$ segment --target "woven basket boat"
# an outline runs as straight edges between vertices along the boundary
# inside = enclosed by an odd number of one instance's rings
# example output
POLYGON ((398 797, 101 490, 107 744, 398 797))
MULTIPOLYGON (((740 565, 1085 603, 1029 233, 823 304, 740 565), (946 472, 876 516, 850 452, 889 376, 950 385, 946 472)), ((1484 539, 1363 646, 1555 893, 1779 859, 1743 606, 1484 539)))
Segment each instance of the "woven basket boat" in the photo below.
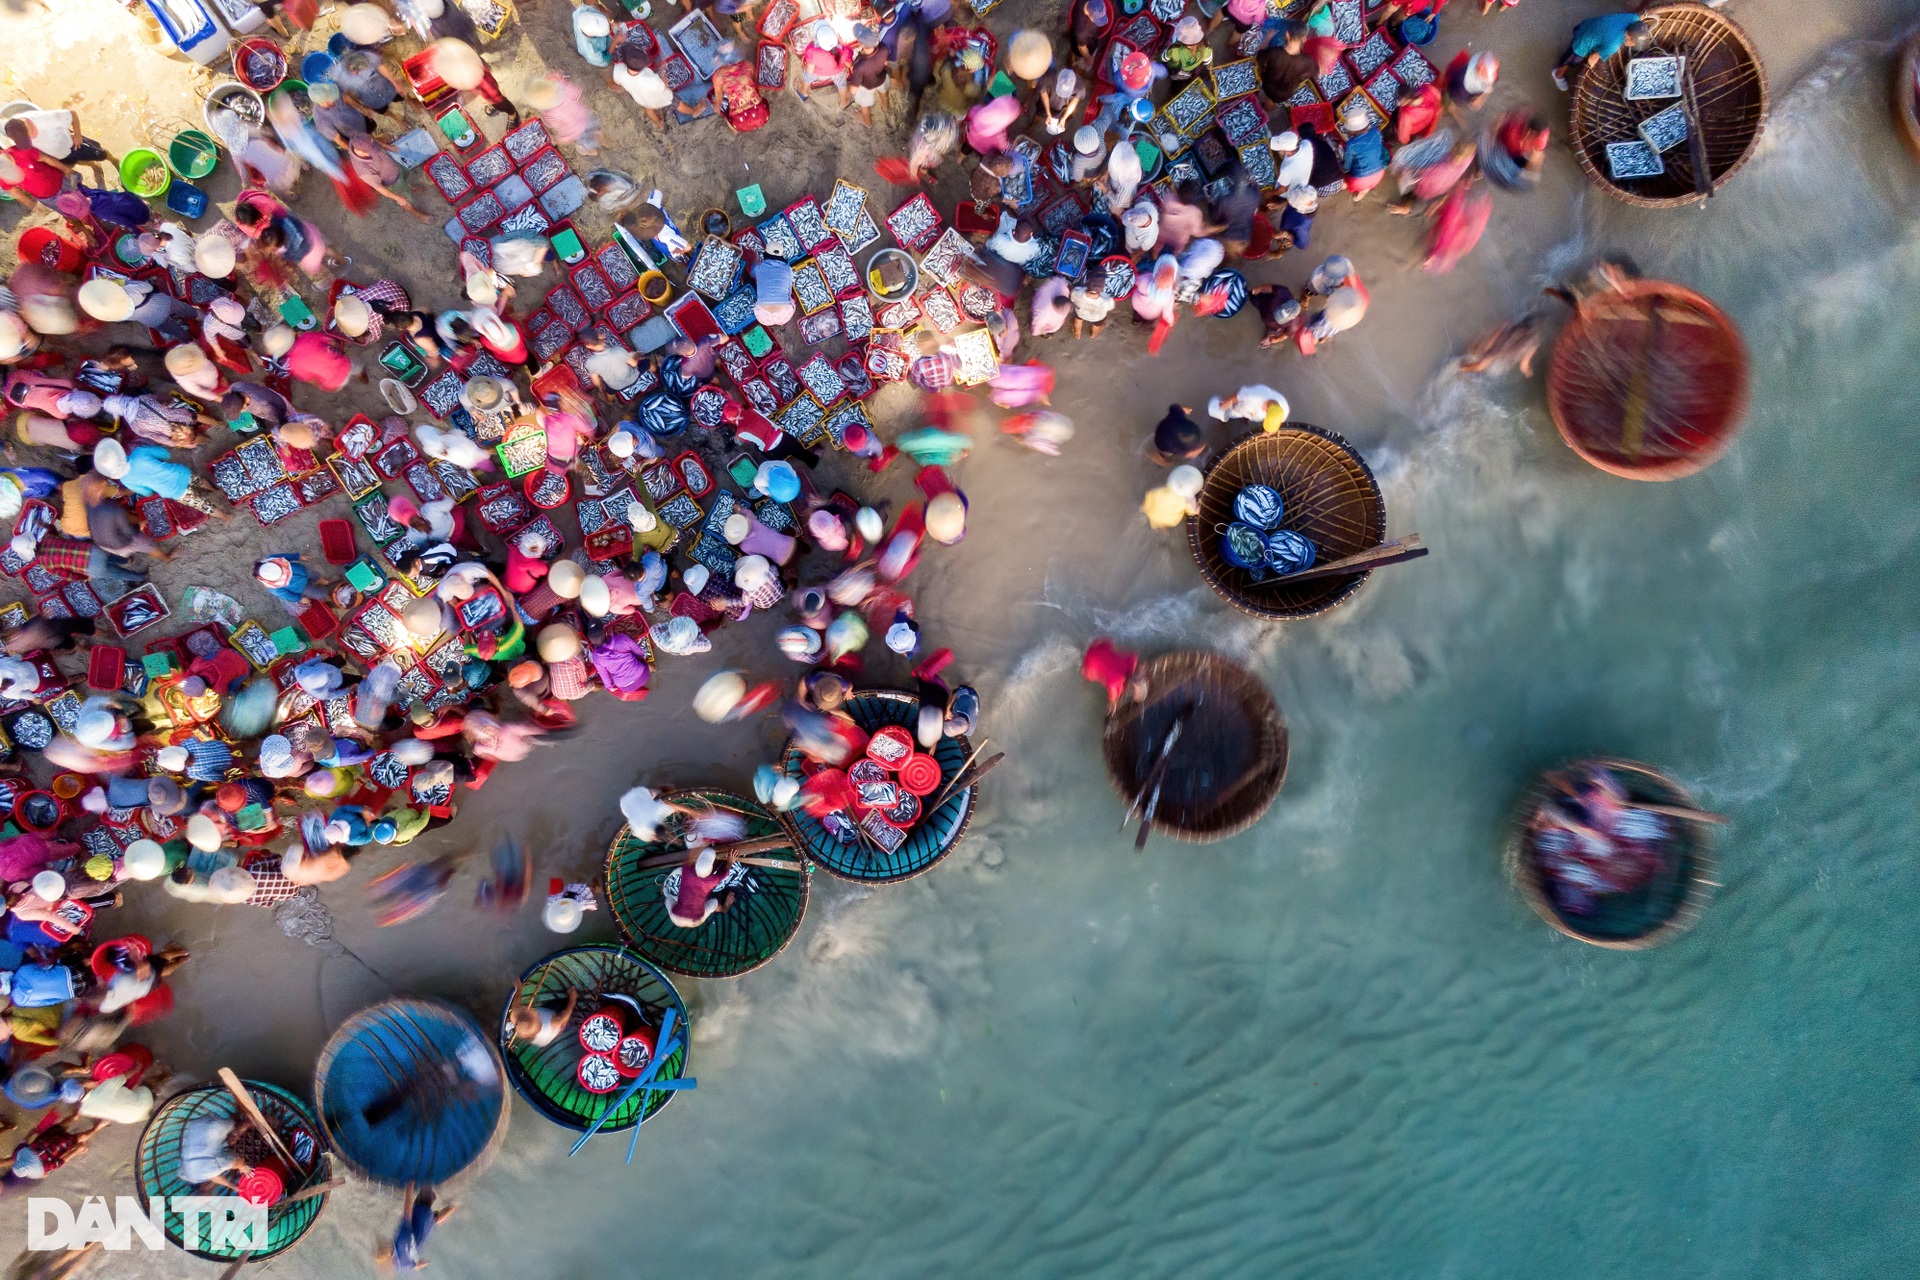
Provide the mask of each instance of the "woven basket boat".
POLYGON ((463 1011, 440 1001, 404 998, 379 1003, 349 1018, 325 1044, 315 1067, 314 1097, 322 1130, 342 1161, 362 1178, 393 1187, 438 1185, 489 1160, 504 1138, 510 1114, 500 1059, 490 1037, 463 1011), (457 1054, 477 1048, 493 1062, 492 1081, 472 1080, 457 1054))
POLYGON ((1622 97, 1628 59, 1659 54, 1684 55, 1693 86, 1693 114, 1705 144, 1707 194, 1727 181, 1751 158, 1768 114, 1769 92, 1760 55, 1742 28, 1721 13, 1700 4, 1684 3, 1649 9, 1640 16, 1654 32, 1651 46, 1636 50, 1623 49, 1609 59, 1578 72, 1571 113, 1572 144, 1580 166, 1596 185, 1619 200, 1645 207, 1672 207, 1696 202, 1706 197, 1696 186, 1692 148, 1684 142, 1661 154, 1665 172, 1645 178, 1614 180, 1607 159, 1607 144, 1639 141, 1638 123, 1685 98, 1630 101, 1622 97))
MULTIPOLYGON (((1537 812, 1553 793, 1544 775, 1536 779, 1517 810, 1505 851, 1507 869, 1517 889, 1541 918, 1567 936, 1609 949, 1636 950, 1657 946, 1690 929, 1711 900, 1715 886, 1711 823, 1668 816, 1666 820, 1673 833, 1668 842, 1666 864, 1650 883, 1632 892, 1605 896, 1591 912, 1564 911, 1553 899, 1551 881, 1534 854, 1531 840, 1537 812)), ((1573 763, 1604 767, 1623 784, 1632 802, 1695 808, 1691 795, 1670 777, 1649 766, 1625 759, 1599 758, 1573 763)))
MULTIPOLYGON (((926 872, 958 844, 972 816, 976 787, 969 785, 945 799, 938 808, 922 816, 900 848, 890 853, 857 842, 841 844, 816 819, 796 809, 789 817, 805 855, 836 877, 866 883, 887 883, 905 880, 926 872)), ((850 695, 843 708, 863 728, 870 732, 887 724, 915 729, 920 701, 914 694, 891 690, 866 690, 850 695)), ((972 750, 967 737, 943 738, 931 753, 942 768, 942 789, 958 776, 972 750)), ((790 741, 783 753, 783 767, 790 776, 801 778, 803 756, 790 741)))
MULTIPOLYGON (((139 1203, 150 1212, 155 1201, 171 1205, 171 1196, 235 1194, 217 1184, 191 1185, 180 1177, 181 1148, 188 1123, 203 1118, 233 1119, 245 1124, 235 1097, 223 1086, 214 1085, 194 1089, 170 1099, 156 1110, 141 1134, 135 1157, 135 1179, 139 1203)), ((292 1093, 261 1081, 245 1080, 244 1085, 276 1133, 308 1167, 304 1175, 282 1168, 276 1159, 287 1197, 329 1179, 329 1163, 320 1144, 321 1127, 307 1106, 292 1093), (303 1130, 310 1140, 302 1143, 297 1135, 303 1130)), ((275 1257, 297 1243, 318 1219, 329 1196, 324 1192, 292 1203, 285 1198, 267 1208, 267 1249, 258 1252, 214 1245, 203 1223, 200 1248, 190 1251, 196 1257, 224 1263, 244 1256, 256 1262, 275 1257)), ((184 1216, 169 1209, 160 1220, 165 1238, 184 1249, 184 1216)))
POLYGON ((1233 442, 1209 464, 1198 500, 1200 511, 1186 522, 1190 548, 1204 578, 1223 599, 1250 616, 1271 620, 1298 620, 1323 614, 1350 598, 1369 577, 1367 570, 1292 584, 1264 582, 1254 572, 1235 567, 1220 554, 1220 535, 1235 518, 1234 499, 1244 486, 1259 483, 1278 489, 1285 508, 1284 527, 1300 532, 1316 546, 1316 563, 1325 563, 1379 546, 1386 534, 1385 503, 1371 470, 1355 448, 1339 435, 1304 423, 1290 422, 1276 433, 1252 432, 1233 442))
POLYGON ((1732 442, 1747 407, 1749 360, 1737 326, 1709 300, 1674 283, 1631 279, 1620 289, 1586 298, 1556 341, 1546 387, 1550 412, 1564 440, 1580 456, 1600 469, 1629 479, 1668 480, 1692 474, 1718 458, 1732 442))
MULTIPOLYGON (((686 1073, 687 1055, 684 1031, 689 1025, 684 1001, 660 971, 629 949, 611 944, 593 944, 557 952, 527 969, 503 1011, 498 1038, 509 1078, 520 1096, 554 1124, 584 1132, 621 1094, 596 1094, 580 1087, 576 1071, 584 1053, 577 1032, 581 1020, 604 1007, 619 1012, 631 1030, 637 1005, 647 1024, 657 1030, 667 1008, 674 1008, 682 1046, 663 1060, 655 1078, 663 1081, 681 1078, 686 1073), (508 1016, 517 1003, 563 1008, 569 988, 581 995, 569 1025, 551 1044, 541 1048, 512 1036, 508 1016)), ((630 1129, 663 1108, 675 1096, 670 1092, 645 1092, 625 1100, 608 1118, 601 1132, 630 1129)))
POLYGON ((1905 43, 1894 61, 1891 89, 1892 116, 1896 131, 1904 144, 1916 160, 1920 160, 1920 35, 1916 35, 1905 43))
POLYGON ((1101 746, 1109 778, 1123 801, 1131 805, 1148 785, 1174 723, 1184 726, 1159 781, 1160 795, 1152 821, 1156 830, 1191 843, 1215 842, 1245 830, 1265 814, 1284 783, 1290 756, 1286 721, 1271 693, 1250 670, 1220 655, 1203 651, 1179 651, 1145 660, 1135 673, 1150 684, 1145 701, 1124 703, 1108 715, 1101 746))
MULTIPOLYGON (((667 911, 664 887, 679 865, 640 868, 641 861, 682 847, 681 832, 684 820, 677 816, 666 825, 664 841, 641 842, 624 826, 610 847, 606 869, 607 892, 614 921, 629 945, 648 960, 674 973, 707 978, 739 976, 770 961, 795 935, 807 906, 812 864, 802 860, 793 872, 757 866, 739 866, 740 880, 727 887, 737 895, 733 906, 691 929, 674 924, 667 911)), ((754 801, 717 789, 690 789, 661 797, 681 804, 703 802, 744 815, 748 819, 745 839, 754 840, 789 833, 780 820, 754 801)))

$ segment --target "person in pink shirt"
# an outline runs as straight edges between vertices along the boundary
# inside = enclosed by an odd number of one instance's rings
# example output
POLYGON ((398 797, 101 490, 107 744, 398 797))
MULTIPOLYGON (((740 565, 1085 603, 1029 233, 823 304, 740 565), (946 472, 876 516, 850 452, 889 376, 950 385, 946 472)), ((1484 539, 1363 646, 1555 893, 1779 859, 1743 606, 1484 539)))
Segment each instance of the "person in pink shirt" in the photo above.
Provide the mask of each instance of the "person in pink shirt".
POLYGON ((839 106, 844 108, 851 98, 848 74, 851 60, 849 51, 841 49, 838 35, 829 23, 823 21, 817 26, 813 41, 802 51, 801 58, 804 79, 807 87, 816 88, 832 84, 839 90, 839 106))
POLYGON ((1008 132, 1024 111, 1017 96, 1010 94, 976 105, 968 111, 966 121, 966 141, 971 148, 984 156, 1008 150, 1010 146, 1008 132))
POLYGON ((559 397, 549 395, 546 399, 546 405, 535 415, 546 435, 548 463, 550 470, 567 471, 577 459, 582 441, 592 441, 594 434, 592 426, 580 417, 559 408, 559 397))
POLYGON ((538 112, 541 120, 557 142, 577 146, 582 153, 591 156, 599 154, 602 144, 601 125, 597 116, 586 104, 581 90, 561 72, 551 70, 546 77, 535 82, 526 92, 526 102, 538 112))
POLYGON ((527 532, 509 545, 506 565, 502 580, 508 591, 518 597, 532 590, 548 573, 549 567, 543 558, 548 550, 545 537, 537 532, 527 532))
POLYGON ((307 331, 296 334, 286 357, 287 370, 294 379, 309 383, 329 392, 339 393, 353 375, 354 367, 340 340, 318 331, 307 331))

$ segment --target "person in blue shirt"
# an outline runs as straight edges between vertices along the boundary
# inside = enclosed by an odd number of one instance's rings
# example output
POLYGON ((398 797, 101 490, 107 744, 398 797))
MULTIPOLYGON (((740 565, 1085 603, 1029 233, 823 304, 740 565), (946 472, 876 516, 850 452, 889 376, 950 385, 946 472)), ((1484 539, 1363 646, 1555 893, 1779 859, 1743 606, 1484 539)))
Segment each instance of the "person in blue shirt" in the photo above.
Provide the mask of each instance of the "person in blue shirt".
POLYGON ((1363 109, 1356 108, 1348 113, 1343 123, 1348 134, 1343 162, 1346 186, 1356 203, 1364 199, 1369 192, 1381 182, 1388 168, 1388 157, 1385 142, 1371 115, 1363 109))
POLYGON ((1616 54, 1623 48, 1639 49, 1652 39, 1651 30, 1636 11, 1598 15, 1580 23, 1574 28, 1569 48, 1552 73, 1555 83, 1563 92, 1569 88, 1568 72, 1577 65, 1591 66, 1616 54))

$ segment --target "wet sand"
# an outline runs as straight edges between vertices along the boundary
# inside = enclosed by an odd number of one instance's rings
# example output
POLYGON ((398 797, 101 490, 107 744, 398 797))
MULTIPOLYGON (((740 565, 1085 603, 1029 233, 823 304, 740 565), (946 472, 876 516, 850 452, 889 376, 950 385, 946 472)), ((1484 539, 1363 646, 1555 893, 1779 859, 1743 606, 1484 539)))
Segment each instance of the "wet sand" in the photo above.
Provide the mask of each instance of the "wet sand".
MULTIPOLYGON (((687 1228, 682 1245, 730 1229, 819 1240, 765 1187, 747 1204, 730 1198, 757 1163, 751 1135, 717 1147, 718 1112, 826 1110, 905 1180, 936 1185, 909 1153, 880 1154, 897 1137, 963 1143, 977 1117, 904 1113, 871 1103, 897 1074, 941 1075, 928 1056, 953 1008, 927 998, 917 968, 953 955, 939 944, 980 925, 953 912, 981 884, 1015 888, 1050 851, 1019 838, 1074 794, 1097 788, 1097 711, 1089 700, 1036 709, 1027 691, 1097 631, 1154 644, 1177 632, 1244 654, 1268 645, 1268 631, 1223 609, 1197 579, 1180 536, 1147 531, 1136 505, 1160 472, 1143 459, 1143 438, 1170 400, 1195 406, 1253 380, 1281 388, 1298 418, 1343 432, 1383 471, 1416 451, 1445 417, 1444 364, 1485 329, 1535 304, 1540 286, 1605 250, 1685 265, 1689 239, 1714 236, 1752 214, 1738 180, 1703 212, 1628 210, 1588 188, 1565 148, 1555 147, 1541 189, 1526 198, 1501 195, 1484 242, 1451 276, 1419 273, 1418 224, 1336 198, 1316 222, 1313 250, 1250 268, 1249 279, 1298 285, 1328 252, 1351 256, 1374 293, 1369 318, 1312 362, 1257 350, 1258 322, 1182 319, 1159 360, 1122 320, 1101 341, 1025 340, 1019 354, 1057 367, 1055 406, 1078 424, 1063 457, 1047 460, 992 436, 990 415, 974 429, 979 448, 957 474, 972 503, 971 533, 959 549, 933 549, 912 581, 929 643, 950 645, 985 698, 984 732, 1018 712, 1011 758, 986 788, 973 836, 927 879, 873 894, 820 877, 802 933, 771 969, 733 984, 678 982, 693 1014, 699 1090, 649 1125, 632 1170, 606 1145, 568 1165, 565 1135, 518 1105, 504 1154, 493 1172, 455 1193, 470 1206, 435 1244, 450 1275, 626 1274, 634 1247, 674 1227, 676 1169, 697 1170, 692 1191, 727 1220, 687 1228), (823 1043, 858 1030, 880 1037, 864 1079, 772 1070, 745 1057, 742 1027, 757 1018, 784 1029, 810 1019, 823 1043), (558 1238, 559 1263, 535 1252, 542 1237, 558 1238), (654 1212, 637 1225, 627 1187, 654 1212)), ((398 992, 451 998, 491 1025, 513 977, 560 944, 528 909, 505 928, 469 909, 478 866, 465 869, 438 910, 401 928, 374 929, 361 890, 396 858, 375 848, 321 895, 335 917, 333 947, 284 937, 268 911, 185 906, 149 887, 107 923, 185 942, 195 957, 177 983, 180 1011, 149 1038, 159 1055, 196 1080, 223 1066, 299 1089, 329 1031, 356 1008, 398 992)), ((538 876, 590 877, 619 824, 614 801, 631 784, 744 783, 779 742, 775 722, 709 727, 689 714, 692 691, 720 665, 785 680, 794 670, 770 646, 776 618, 718 632, 712 656, 663 662, 644 705, 588 699, 578 732, 464 797, 458 821, 409 847, 408 856, 483 851, 510 834, 534 850, 538 876)), ((591 95, 608 132, 601 162, 663 187, 684 227, 746 182, 761 182, 774 208, 847 177, 891 207, 870 162, 900 150, 906 124, 899 97, 870 133, 822 97, 777 99, 769 128, 738 138, 716 120, 657 131, 623 97, 599 85, 591 95)), ((199 122, 193 68, 132 43, 133 23, 104 0, 66 0, 60 33, 41 11, 1 12, 9 95, 78 107, 88 132, 117 152, 199 122)), ((392 273, 425 305, 453 305, 458 284, 439 197, 421 177, 414 191, 435 220, 419 224, 389 204, 354 224, 310 175, 303 207, 354 260, 352 279, 392 273)), ((1505 75, 1495 106, 1523 96, 1544 109, 1562 141, 1565 100, 1546 79, 1573 19, 1603 9, 1534 0, 1487 20, 1459 0, 1430 56, 1441 66, 1466 41, 1500 51, 1505 75)), ((1763 52, 1777 101, 1841 39, 1887 40, 1913 10, 1853 1, 1822 6, 1744 5, 1733 10, 1763 52)), ((1405 601, 1412 574, 1451 576, 1438 543, 1430 562, 1382 573, 1354 604, 1296 639, 1319 660, 1348 642, 1366 678, 1312 699, 1324 716, 1375 717, 1379 673, 1406 659, 1378 648, 1376 623, 1405 601)), ((172 602, 191 583, 220 587, 265 620, 281 614, 244 571, 264 549, 312 545, 315 518, 345 513, 337 503, 267 533, 246 518, 193 536, 185 553, 153 574, 172 602)), ((337 1195, 313 1236, 271 1268, 287 1276, 349 1272, 390 1223, 394 1194, 356 1185, 337 1195)), ((510 96, 550 64, 586 83, 559 0, 528 9, 488 55, 510 96)), ((129 1191, 133 1133, 112 1133, 45 1188, 68 1197, 129 1191)), ((1050 957, 1043 923, 1028 958, 1085 1007, 1108 991, 1082 955, 1050 957)), ((213 1275, 212 1267, 172 1252, 109 1258, 92 1273, 113 1276, 213 1275)), ((977 1274, 967 1255, 930 1270, 911 1257, 837 1253, 857 1274, 977 1274)), ((1581 465, 1545 432, 1521 446, 1524 464, 1585 485, 1581 465)), ((978 1001, 964 1016, 992 1024, 995 965, 938 982, 978 1001)), ((1144 1019, 1145 1053, 1204 1048, 1234 1031, 1201 1023, 1163 1046, 1144 1019)), ((825 1229, 838 1241, 870 1231, 879 1251, 890 1233, 845 1203, 825 1229)), ((877 397, 876 419, 896 430, 912 423, 915 393, 895 386, 877 397)), ((1055 1059, 1061 1026, 1041 1026, 1008 1066, 1055 1059)), ((334 401, 300 400, 338 420, 378 402, 359 386, 334 401)), ((1075 881, 1105 903, 1097 866, 1067 874, 1059 911, 1075 917, 1075 881)), ((1495 503, 1510 475, 1455 469, 1448 474, 1495 503)), ((973 1227, 975 1212, 942 1197, 912 1210, 973 1227)), ((0 1254, 21 1246, 21 1211, 0 1207, 0 1254)), ((1296 786, 1315 784, 1311 740, 1296 743, 1296 786)), ((1258 982, 1258 955, 1226 955, 1222 973, 1253 965, 1238 981, 1258 982)), ((1012 1270, 1045 1275, 1044 1254, 1000 1258, 1012 1270)), ((1459 592, 1499 597, 1500 583, 1459 579, 1459 592)), ((903 497, 910 477, 897 466, 879 488, 903 497)), ((234 175, 226 165, 208 187, 229 203, 234 175)), ((575 938, 612 936, 604 909, 575 938)), ((809 1251, 767 1250, 799 1274, 809 1251)), ((1516 406, 1537 402, 1538 388, 1500 390, 1516 406)), ((1003 36, 1019 23, 1011 4, 990 23, 1003 36)), ((1446 500, 1411 481, 1417 510, 1446 500)), ((848 488, 871 494, 871 478, 842 470, 848 488)), ((1389 534, 1417 531, 1390 505, 1389 534)), ((583 231, 598 243, 605 224, 583 214, 583 231)), ((958 188, 950 174, 938 203, 949 211, 958 188)), ((1541 431, 1536 412, 1515 428, 1541 431)))

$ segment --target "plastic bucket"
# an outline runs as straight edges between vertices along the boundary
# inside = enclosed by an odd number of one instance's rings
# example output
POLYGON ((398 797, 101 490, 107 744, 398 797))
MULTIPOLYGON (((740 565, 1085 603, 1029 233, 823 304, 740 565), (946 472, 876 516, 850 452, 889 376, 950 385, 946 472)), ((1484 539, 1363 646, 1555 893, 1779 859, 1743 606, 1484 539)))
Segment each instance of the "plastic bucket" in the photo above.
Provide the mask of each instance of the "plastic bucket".
POLYGON ((227 81, 215 86, 209 93, 202 112, 209 128, 217 132, 214 123, 217 111, 228 111, 250 126, 265 125, 266 117, 264 102, 258 93, 236 81, 227 81))
POLYGON ((142 147, 130 150, 121 158, 119 173, 123 187, 129 192, 145 200, 163 195, 172 180, 165 160, 157 151, 142 147))
POLYGON ((256 36, 242 41, 233 49, 232 68, 236 79, 257 92, 266 92, 277 86, 287 77, 290 68, 287 55, 275 41, 256 36))
POLYGON ((650 270, 641 275, 638 282, 638 291, 647 302, 657 306, 666 303, 672 296, 672 286, 666 276, 657 270, 650 270))
POLYGON ((47 832, 57 827, 64 816, 64 808, 56 795, 48 790, 32 790, 20 795, 14 806, 12 817, 17 824, 26 830, 36 832, 47 832))
POLYGON ((314 51, 305 55, 300 64, 300 76, 309 83, 329 78, 330 73, 336 64, 336 59, 330 52, 314 51))
POLYGON ((204 179, 214 172, 219 162, 219 149, 213 138, 207 133, 198 129, 186 129, 177 134, 169 145, 167 154, 168 164, 176 176, 190 180, 204 179))
POLYGON ((166 197, 166 207, 171 211, 190 220, 197 219, 206 213, 210 200, 203 190, 185 181, 175 181, 170 185, 166 197))

